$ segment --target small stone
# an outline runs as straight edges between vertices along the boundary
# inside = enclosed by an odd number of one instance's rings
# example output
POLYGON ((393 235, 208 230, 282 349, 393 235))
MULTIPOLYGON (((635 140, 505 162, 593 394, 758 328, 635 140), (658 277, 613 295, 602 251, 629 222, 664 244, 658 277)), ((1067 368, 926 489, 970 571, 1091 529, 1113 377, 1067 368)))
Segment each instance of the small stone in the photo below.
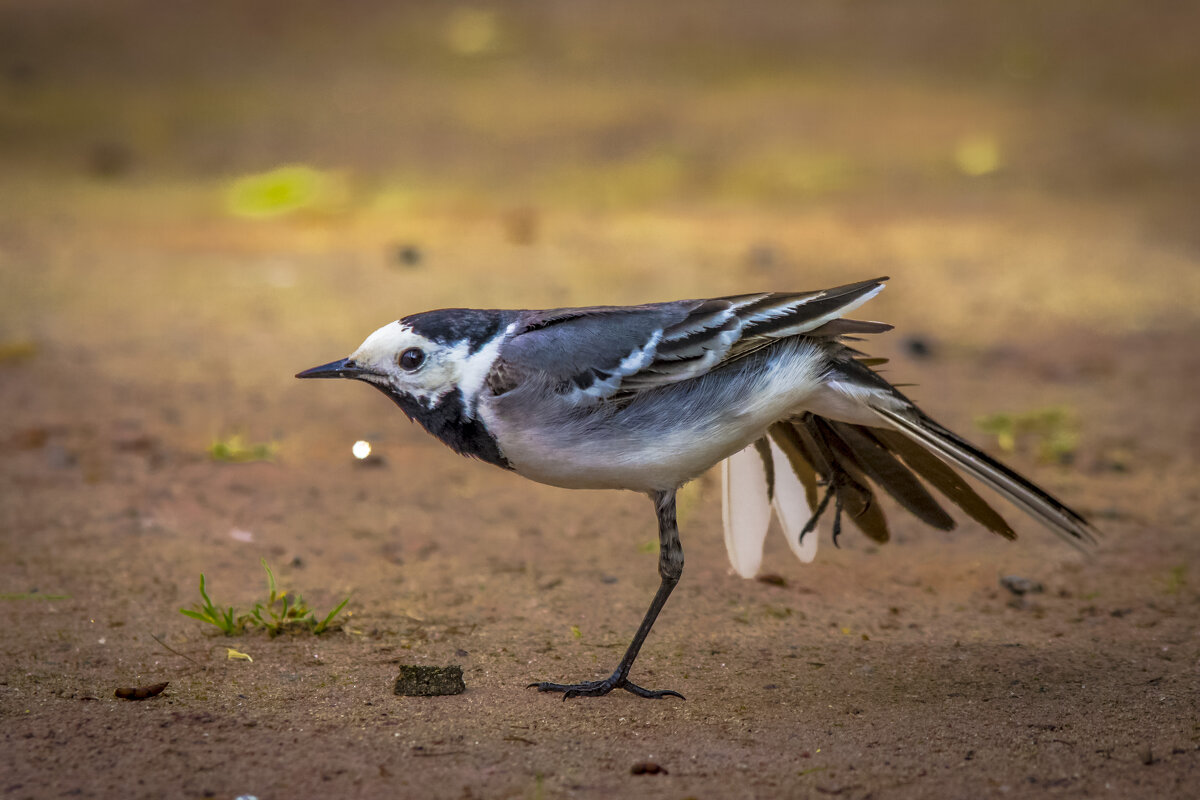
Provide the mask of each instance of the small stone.
POLYGON ((77 464, 77 459, 75 455, 62 446, 57 444, 50 444, 44 450, 46 462, 49 468, 55 470, 62 470, 74 468, 77 464))
POLYGON ((1021 596, 1034 593, 1041 593, 1045 590, 1042 584, 1029 578, 1013 575, 1000 577, 1000 584, 1016 596, 1021 596))
POLYGON ((93 144, 87 153, 87 171, 98 178, 112 179, 124 176, 131 170, 134 162, 134 153, 128 145, 120 142, 107 141, 93 144))
POLYGON ((413 268, 419 266, 423 259, 423 254, 420 248, 413 244, 404 244, 397 247, 394 252, 394 258, 396 263, 404 267, 413 268))
POLYGON ((410 665, 400 665, 394 688, 394 694, 408 696, 436 696, 460 694, 466 689, 460 664, 441 667, 410 665))
POLYGON ((920 336, 910 336, 903 340, 903 345, 907 353, 915 359, 929 359, 935 355, 935 348, 928 339, 920 336))
POLYGON ((754 268, 766 270, 778 265, 781 260, 780 255, 776 247, 769 243, 757 243, 750 248, 746 255, 746 261, 748 265, 754 268))
POLYGON ((510 243, 518 245, 531 245, 537 240, 540 226, 540 216, 537 210, 530 206, 523 206, 507 210, 502 216, 501 220, 506 237, 510 243))

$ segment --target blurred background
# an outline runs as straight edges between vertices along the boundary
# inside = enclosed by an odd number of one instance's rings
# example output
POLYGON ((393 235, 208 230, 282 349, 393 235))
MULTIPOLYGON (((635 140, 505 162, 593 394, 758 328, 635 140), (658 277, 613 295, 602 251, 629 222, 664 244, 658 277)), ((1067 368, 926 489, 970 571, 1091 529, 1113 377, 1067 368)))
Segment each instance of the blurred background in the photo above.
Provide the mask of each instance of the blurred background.
POLYGON ((434 447, 411 428, 384 426, 376 396, 297 385, 292 373, 349 352, 371 329, 405 314, 442 306, 531 307, 643 302, 771 289, 806 290, 888 274, 893 283, 866 311, 900 329, 871 343, 872 352, 904 359, 905 376, 935 384, 963 371, 982 381, 1008 363, 1021 377, 967 392, 952 408, 966 421, 1014 407, 1074 406, 1067 416, 1119 438, 1122 414, 1079 405, 1135 398, 1132 385, 1195 381, 1188 369, 1131 380, 1118 372, 1161 338, 1192 348, 1200 305, 1200 65, 1200 7, 1190 2, 761 2, 724 2, 288 3, 8 2, 0 12, 0 364, 35 372, 5 371, 9 426, 40 425, 38 414, 74 421, 85 411, 141 432, 149 426, 185 452, 200 453, 227 435, 286 445, 282 453, 334 456, 360 437, 434 447), (353 422, 329 426, 330 412, 353 422))
POLYGON ((215 325, 246 344, 287 337, 346 345, 381 321, 436 305, 551 305, 649 301, 763 288, 806 289, 885 273, 897 280, 879 306, 895 320, 933 302, 953 334, 985 341, 1030 319, 1130 330, 1196 312, 1200 188, 1200 10, 1193 2, 873 2, 866 0, 656 3, 587 0, 466 4, 402 2, 6 2, 0 5, 0 243, 6 340, 93 339, 119 328, 204 357, 226 358, 197 340, 215 325))

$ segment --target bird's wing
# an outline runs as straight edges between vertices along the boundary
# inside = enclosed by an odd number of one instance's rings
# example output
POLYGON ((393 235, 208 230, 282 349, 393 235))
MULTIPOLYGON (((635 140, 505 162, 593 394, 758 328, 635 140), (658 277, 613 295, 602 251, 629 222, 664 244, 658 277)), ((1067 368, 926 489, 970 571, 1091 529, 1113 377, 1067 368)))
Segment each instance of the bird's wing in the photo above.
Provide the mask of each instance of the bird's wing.
POLYGON ((799 293, 764 293, 628 307, 602 307, 526 312, 502 347, 487 383, 494 393, 502 394, 535 375, 547 380, 557 389, 583 405, 613 398, 627 398, 642 391, 700 376, 730 361, 780 339, 804 334, 830 337, 859 332, 877 332, 891 327, 882 324, 838 319, 879 292, 886 277, 815 292, 799 293))

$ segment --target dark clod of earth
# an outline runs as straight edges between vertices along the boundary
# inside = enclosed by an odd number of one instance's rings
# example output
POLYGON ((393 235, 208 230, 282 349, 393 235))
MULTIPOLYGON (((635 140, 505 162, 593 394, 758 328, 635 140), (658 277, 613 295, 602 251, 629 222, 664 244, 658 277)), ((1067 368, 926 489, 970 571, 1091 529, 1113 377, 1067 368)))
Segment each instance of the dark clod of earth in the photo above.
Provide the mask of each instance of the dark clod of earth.
POLYGON ((637 775, 648 774, 669 774, 667 769, 656 763, 647 761, 635 763, 630 770, 631 774, 637 775))
POLYGON ((455 665, 440 667, 409 665, 400 665, 393 692, 398 695, 411 696, 436 696, 460 694, 466 690, 461 666, 455 665))
POLYGON ((143 687, 137 687, 119 688, 115 690, 114 696, 120 699, 131 700, 145 700, 156 696, 166 689, 170 682, 163 682, 154 685, 143 687))

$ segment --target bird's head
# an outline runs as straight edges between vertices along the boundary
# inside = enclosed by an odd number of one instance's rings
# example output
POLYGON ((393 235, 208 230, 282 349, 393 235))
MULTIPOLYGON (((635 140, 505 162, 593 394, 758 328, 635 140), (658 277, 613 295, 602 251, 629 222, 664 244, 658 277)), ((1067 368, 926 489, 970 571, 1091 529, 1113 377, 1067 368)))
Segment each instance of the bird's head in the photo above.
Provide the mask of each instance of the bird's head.
POLYGON ((411 316, 388 324, 375 331, 348 357, 298 373, 296 378, 349 378, 370 383, 388 395, 412 418, 439 406, 457 390, 468 417, 472 414, 474 401, 495 359, 503 335, 498 316, 480 317, 483 312, 463 309, 448 309, 411 316))

